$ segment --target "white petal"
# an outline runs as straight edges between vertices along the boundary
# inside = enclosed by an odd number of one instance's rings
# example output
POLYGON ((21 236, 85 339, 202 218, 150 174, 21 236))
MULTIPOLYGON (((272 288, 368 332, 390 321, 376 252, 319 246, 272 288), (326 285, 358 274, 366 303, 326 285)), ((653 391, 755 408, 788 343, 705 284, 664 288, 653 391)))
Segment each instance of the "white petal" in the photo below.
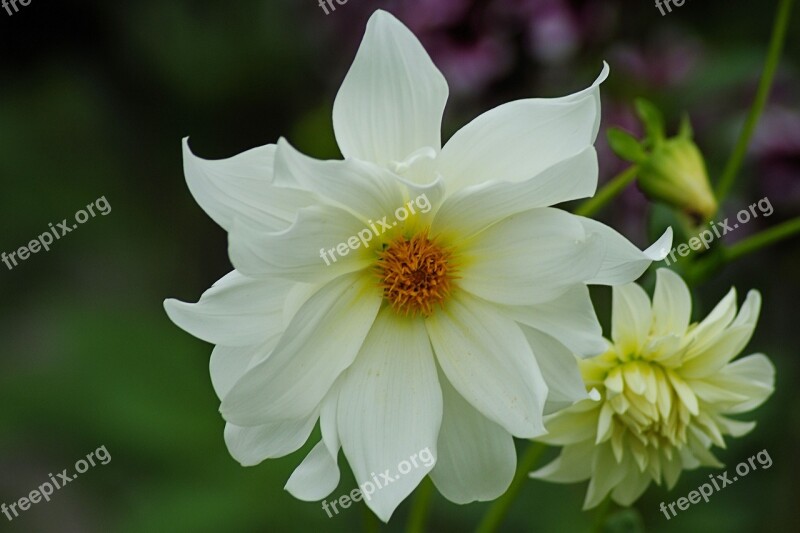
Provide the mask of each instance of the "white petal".
POLYGON ((682 403, 685 405, 691 414, 697 415, 699 411, 699 405, 696 395, 689 385, 674 371, 671 369, 666 369, 665 373, 682 403))
POLYGON ((434 359, 422 320, 400 317, 387 305, 380 313, 355 362, 343 377, 338 403, 337 421, 343 450, 364 495, 365 502, 381 520, 387 521, 400 502, 408 496, 433 467, 437 456, 436 443, 442 419, 442 395, 434 359), (363 486, 368 482, 373 484, 374 492, 369 494, 369 487, 363 486), (376 488, 373 475, 382 486, 376 488))
POLYGON ((592 467, 595 455, 600 448, 590 441, 586 441, 579 444, 565 446, 558 457, 540 469, 530 473, 530 477, 556 483, 572 483, 589 479, 592 475, 592 467))
POLYGON ((510 217, 482 232, 464 246, 459 284, 461 288, 492 302, 513 305, 530 305, 549 301, 561 295, 574 285, 591 278, 600 266, 602 253, 600 240, 588 238, 576 216, 551 208, 540 208, 510 217))
POLYGON ((303 155, 282 138, 279 142, 275 158, 275 172, 276 180, 288 175, 304 187, 316 193, 322 198, 348 210, 362 220, 362 228, 367 226, 367 222, 373 219, 378 220, 385 216, 393 217, 396 210, 404 206, 404 198, 397 179, 386 169, 354 159, 342 161, 322 161, 303 155))
POLYGON ((718 303, 708 316, 699 323, 690 327, 683 341, 687 348, 685 357, 689 359, 698 353, 704 351, 707 347, 716 342, 719 336, 732 322, 736 314, 736 292, 735 288, 731 288, 724 298, 718 303))
POLYGON ((584 510, 590 509, 598 505, 614 487, 618 485, 626 475, 628 470, 637 467, 626 460, 621 463, 617 463, 614 457, 610 444, 599 446, 592 465, 592 477, 588 487, 586 496, 583 507, 584 510))
POLYGON ((545 426, 548 433, 535 439, 546 444, 561 446, 575 444, 585 441, 595 442, 598 417, 601 407, 600 403, 592 399, 583 401, 571 407, 545 417, 545 426))
POLYGON ((223 401, 220 410, 225 420, 244 426, 259 425, 270 421, 305 417, 315 410, 340 374, 352 363, 373 323, 382 299, 380 291, 376 290, 372 281, 359 275, 347 275, 333 281, 314 294, 298 311, 270 356, 249 370, 234 386, 223 401))
POLYGON ((268 356, 281 336, 277 335, 264 344, 251 346, 229 346, 217 345, 212 352, 209 367, 212 384, 217 395, 220 400, 224 398, 233 386, 246 372, 254 359, 259 360, 268 356))
POLYGON ((444 409, 442 425, 438 441, 438 460, 430 475, 438 490, 449 500, 459 504, 493 500, 504 493, 512 481, 516 466, 516 452, 512 436, 504 429, 484 416, 468 403, 452 386, 445 377, 440 376, 444 400, 444 409))
POLYGON ((689 439, 688 437, 689 446, 683 449, 689 451, 697 460, 701 466, 706 466, 720 468, 724 467, 724 464, 718 460, 710 450, 711 442, 708 438, 700 434, 695 430, 694 426, 690 426, 689 439))
POLYGON ((677 482, 684 467, 682 462, 681 455, 676 453, 677 454, 673 454, 672 459, 664 459, 662 462, 662 469, 668 490, 672 490, 677 482))
POLYGON ((229 238, 229 254, 232 262, 239 271, 256 278, 267 278, 280 277, 302 282, 321 283, 347 273, 367 268, 375 259, 368 241, 365 247, 356 235, 366 227, 364 223, 350 213, 338 207, 321 205, 301 209, 294 224, 286 230, 279 233, 264 233, 242 221, 237 219, 229 238), (352 246, 347 245, 350 238, 352 246))
POLYGON ((668 254, 672 243, 672 227, 668 228, 662 236, 646 250, 641 251, 623 236, 611 228, 595 220, 583 217, 579 217, 588 233, 596 233, 602 238, 606 250, 601 269, 593 279, 587 282, 591 284, 616 285, 632 282, 642 275, 652 262, 661 260, 668 254))
POLYGON ((315 412, 305 418, 280 421, 252 427, 240 427, 230 423, 226 424, 224 434, 225 442, 232 457, 244 466, 254 466, 266 459, 282 457, 299 449, 308 439, 319 415, 315 412))
POLYGON ((341 385, 344 380, 344 376, 340 376, 331 388, 328 394, 322 402, 320 412, 320 430, 323 441, 332 457, 337 457, 341 445, 339 437, 337 417, 339 393, 341 389, 341 385))
POLYGON ((230 231, 235 217, 246 218, 253 224, 265 231, 275 231, 286 228, 293 219, 298 208, 313 204, 316 200, 314 195, 304 190, 272 186, 275 145, 268 145, 252 149, 230 158, 221 160, 206 160, 193 155, 188 144, 188 137, 183 142, 184 171, 188 187, 197 202, 211 218, 225 230, 230 231))
POLYGON ((710 404, 714 404, 718 408, 728 407, 748 400, 748 396, 740 393, 733 389, 719 386, 704 378, 696 379, 687 378, 686 381, 698 398, 698 399, 710 404))
POLYGON ((460 237, 465 239, 484 229, 492 224, 509 216, 540 207, 545 207, 566 201, 593 195, 596 188, 598 169, 596 151, 590 146, 580 152, 542 171, 530 179, 515 183, 502 182, 494 180, 464 188, 449 196, 437 213, 432 226, 432 234, 450 230, 457 231, 460 237))
POLYGON ((671 335, 684 336, 691 316, 691 296, 687 285, 677 274, 666 268, 659 268, 656 273, 657 279, 653 300, 653 336, 671 335))
POLYGON ((294 471, 287 482, 284 488, 296 498, 305 501, 315 501, 323 499, 336 489, 339 483, 340 473, 335 457, 332 457, 324 442, 320 441, 311 451, 300 465, 294 471))
POLYGON ((441 145, 440 132, 442 115, 448 94, 447 83, 415 36, 393 16, 378 9, 369 20, 363 41, 336 97, 333 110, 333 123, 337 141, 344 156, 386 165, 393 161, 402 161, 417 149, 428 145, 438 151, 441 145))
POLYGON ((727 388, 739 394, 747 395, 750 399, 725 410, 726 414, 742 413, 754 409, 763 403, 774 392, 775 372, 775 367, 764 354, 754 354, 728 364, 714 376, 707 379, 713 384, 719 387, 727 388))
POLYGON ((596 315, 590 296, 588 287, 581 284, 572 287, 552 301, 528 306, 504 306, 505 311, 516 321, 549 334, 580 356, 586 357, 598 355, 607 349, 607 343, 602 336, 602 330, 596 315))
POLYGON ((715 420, 723 432, 737 438, 745 435, 752 431, 756 426, 756 422, 752 421, 741 421, 732 419, 722 416, 716 416, 715 420))
POLYGON ((454 190, 492 180, 515 182, 532 178, 545 169, 583 151, 594 143, 599 117, 599 84, 607 77, 608 69, 605 64, 603 70, 592 86, 576 94, 562 98, 548 99, 526 99, 503 104, 479 116, 460 130, 448 141, 437 159, 439 171, 444 177, 449 189, 454 190))
POLYGON ((453 295, 444 310, 438 311, 426 320, 427 329, 439 363, 449 381, 466 400, 488 418, 501 425, 513 435, 522 438, 530 438, 543 434, 542 415, 548 390, 529 345, 518 325, 511 320, 502 316, 490 305, 462 292, 453 295))
POLYGON ((652 322, 652 314, 650 300, 646 292, 638 285, 633 283, 613 287, 612 296, 612 338, 618 349, 628 355, 636 355, 640 354, 649 334, 652 322))
POLYGON ((735 320, 712 341, 704 343, 702 350, 695 348, 687 353, 686 360, 682 368, 682 373, 688 377, 702 377, 714 374, 742 351, 751 338, 755 328, 760 311, 761 299, 758 291, 750 291, 735 320))
POLYGON ((263 343, 283 330, 283 305, 289 292, 294 284, 284 280, 258 280, 246 277, 236 271, 232 271, 218 281, 202 295, 198 303, 192 304, 172 299, 165 300, 164 307, 169 317, 175 324, 196 337, 211 343, 232 346, 244 346, 263 343))
POLYGON ((629 468, 625 477, 612 491, 612 497, 614 501, 623 506, 630 506, 641 496, 650 484, 652 479, 648 472, 642 472, 637 468, 629 468))
POLYGON ((548 414, 572 405, 576 402, 589 397, 578 366, 578 361, 575 355, 566 347, 553 337, 536 329, 523 326, 521 328, 532 349, 534 355, 548 388, 548 394, 544 412, 548 414))

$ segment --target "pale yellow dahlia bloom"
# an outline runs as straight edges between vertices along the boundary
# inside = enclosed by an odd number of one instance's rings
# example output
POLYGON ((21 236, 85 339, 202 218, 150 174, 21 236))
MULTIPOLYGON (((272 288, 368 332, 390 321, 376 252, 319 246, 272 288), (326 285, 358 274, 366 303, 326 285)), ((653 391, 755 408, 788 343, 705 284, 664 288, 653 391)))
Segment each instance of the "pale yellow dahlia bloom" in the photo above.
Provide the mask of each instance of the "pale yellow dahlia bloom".
POLYGON ((703 466, 722 467, 710 450, 711 445, 725 447, 724 435, 739 437, 750 431, 756 422, 744 422, 728 417, 759 407, 774 390, 774 366, 764 354, 754 354, 731 362, 750 340, 759 315, 761 299, 758 292, 751 289, 737 315, 735 288, 731 290, 703 321, 690 324, 691 300, 689 290, 681 278, 669 269, 657 270, 657 282, 652 303, 643 289, 634 283, 613 287, 612 320, 612 339, 606 353, 580 361, 581 373, 594 399, 585 400, 546 418, 545 425, 550 433, 536 440, 565 447, 553 462, 532 473, 531 477, 557 482, 568 483, 590 479, 584 509, 595 507, 610 493, 613 500, 622 505, 631 505, 653 481, 660 484, 664 479, 671 490, 683 470, 703 466))

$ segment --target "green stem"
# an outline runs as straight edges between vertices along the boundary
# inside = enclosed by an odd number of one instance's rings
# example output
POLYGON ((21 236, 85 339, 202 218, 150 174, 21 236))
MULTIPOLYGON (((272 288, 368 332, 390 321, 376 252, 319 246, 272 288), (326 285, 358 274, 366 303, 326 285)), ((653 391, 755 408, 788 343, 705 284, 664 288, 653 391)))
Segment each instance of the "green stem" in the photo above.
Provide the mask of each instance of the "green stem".
POLYGON ((477 528, 477 533, 491 533, 497 530, 505 517, 511 505, 518 494, 530 471, 531 471, 546 448, 544 444, 535 442, 530 444, 519 461, 516 473, 508 489, 501 497, 494 501, 492 505, 477 528))
POLYGON ((425 524, 430 508, 430 502, 433 491, 433 485, 429 477, 425 477, 420 484, 416 491, 411 510, 407 527, 406 529, 407 533, 424 533, 425 524))
POLYGON ((606 519, 608 517, 609 511, 611 507, 611 497, 607 496, 600 504, 595 513, 592 529, 593 533, 601 533, 603 532, 606 519))
POLYGON ((703 282, 711 277, 725 265, 745 255, 749 254, 787 238, 800 234, 800 217, 784 222, 741 241, 729 247, 719 246, 716 251, 705 255, 692 265, 691 269, 686 272, 684 278, 690 286, 703 282))
POLYGON ((728 194, 743 161, 751 138, 761 114, 766 105, 785 40, 793 0, 780 0, 773 27, 770 45, 755 97, 733 152, 724 169, 716 188, 716 197, 720 204, 728 194))
POLYGON ((613 199, 633 181, 635 180, 638 170, 637 166, 633 165, 622 172, 613 178, 600 189, 595 196, 585 201, 575 210, 575 214, 582 216, 589 217, 595 214, 613 199))
POLYGON ((785 239, 800 233, 800 217, 798 217, 767 229, 759 233, 737 243, 724 250, 724 262, 731 262, 738 258, 785 239))

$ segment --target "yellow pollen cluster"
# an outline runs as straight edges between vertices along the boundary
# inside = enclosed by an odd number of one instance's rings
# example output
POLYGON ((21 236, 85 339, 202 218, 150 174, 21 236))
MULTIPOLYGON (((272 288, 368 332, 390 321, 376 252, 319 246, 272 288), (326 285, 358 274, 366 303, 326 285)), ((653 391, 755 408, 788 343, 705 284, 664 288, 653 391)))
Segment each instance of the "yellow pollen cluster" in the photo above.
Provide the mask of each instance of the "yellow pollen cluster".
POLYGON ((428 238, 427 230, 410 238, 401 236, 392 241, 379 255, 376 269, 385 298, 397 313, 414 316, 421 314, 426 317, 432 315, 435 305, 441 306, 450 293, 452 287, 451 283, 454 278, 450 251, 428 238))

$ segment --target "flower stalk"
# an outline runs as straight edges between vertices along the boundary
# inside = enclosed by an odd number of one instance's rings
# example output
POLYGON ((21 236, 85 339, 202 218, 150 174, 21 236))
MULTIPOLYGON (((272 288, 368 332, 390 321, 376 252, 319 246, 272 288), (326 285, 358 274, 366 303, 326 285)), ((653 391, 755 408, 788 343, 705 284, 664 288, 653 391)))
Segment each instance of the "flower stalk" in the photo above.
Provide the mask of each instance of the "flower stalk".
POLYGON ((407 533, 423 533, 425 530, 425 525, 430 509, 430 504, 433 493, 433 484, 429 477, 426 477, 420 484, 416 491, 409 516, 407 527, 406 529, 407 533))
POLYGON ((733 152, 726 165, 716 187, 716 196, 720 204, 727 195, 743 162, 749 143, 759 119, 767 102, 782 51, 785 41, 793 0, 780 0, 774 23, 769 47, 765 63, 754 100, 733 152))
POLYGON ((575 214, 586 217, 590 217, 598 212, 617 196, 631 183, 636 179, 638 168, 636 165, 632 165, 613 178, 600 189, 595 196, 585 201, 575 210, 575 214))

